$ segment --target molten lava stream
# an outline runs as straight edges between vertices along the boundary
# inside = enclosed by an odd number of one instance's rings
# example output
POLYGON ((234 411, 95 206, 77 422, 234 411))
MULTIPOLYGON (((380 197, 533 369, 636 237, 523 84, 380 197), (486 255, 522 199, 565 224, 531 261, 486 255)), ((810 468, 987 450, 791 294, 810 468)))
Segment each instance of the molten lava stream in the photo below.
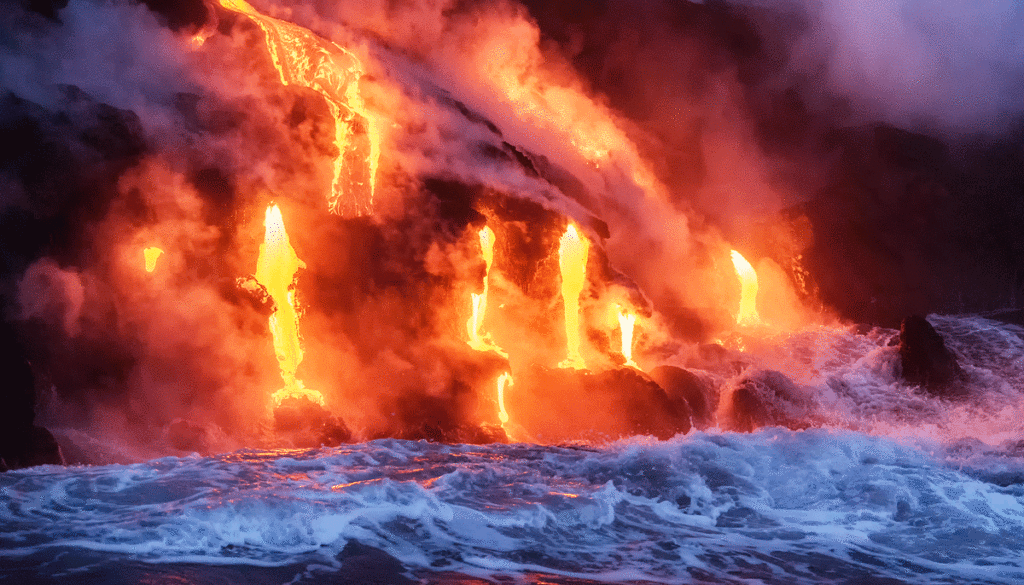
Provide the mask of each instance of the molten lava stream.
POLYGON ((320 392, 306 389, 301 381, 296 378, 296 371, 303 358, 299 335, 299 322, 292 285, 297 271, 305 266, 291 246, 280 209, 277 205, 271 205, 266 212, 264 242, 260 247, 255 278, 265 288, 275 303, 275 310, 269 320, 277 359, 285 386, 272 395, 277 407, 287 398, 305 398, 323 407, 324 399, 320 392))
POLYGON ((489 276, 493 260, 493 249, 495 241, 495 235, 489 226, 484 226, 478 234, 481 247, 481 251, 485 264, 485 272, 483 282, 483 292, 479 294, 472 293, 472 316, 467 322, 467 330, 469 338, 468 344, 476 351, 492 351, 508 359, 508 353, 494 343, 489 334, 483 332, 483 323, 486 313, 489 288, 489 276))
MULTIPOLYGON (((493 261, 493 249, 495 241, 495 235, 489 226, 484 226, 478 233, 482 257, 485 263, 485 272, 483 282, 483 292, 479 294, 472 293, 472 317, 467 321, 468 345, 475 350, 486 352, 492 351, 507 359, 509 354, 494 343, 489 334, 483 332, 483 322, 486 312, 489 287, 489 276, 493 261)), ((498 416, 503 429, 509 421, 509 417, 505 408, 504 399, 504 391, 506 387, 512 385, 511 373, 505 372, 497 380, 497 392, 498 416)))
POLYGON ((376 177, 381 150, 381 125, 377 119, 366 107, 359 90, 359 82, 365 72, 362 63, 352 52, 329 40, 321 38, 304 27, 263 15, 244 0, 220 0, 221 7, 246 15, 262 30, 272 62, 280 76, 282 85, 294 84, 314 90, 324 98, 335 121, 335 145, 338 151, 333 164, 333 180, 331 193, 328 197, 328 208, 333 213, 346 216, 366 215, 371 212, 376 190, 376 177), (368 142, 368 151, 362 159, 366 166, 367 177, 362 181, 352 177, 363 169, 348 169, 348 181, 344 175, 346 154, 360 150, 353 140, 355 123, 358 118, 362 120, 368 142))
POLYGON ((164 252, 163 250, 157 247, 148 247, 143 250, 146 271, 151 273, 155 270, 158 259, 164 252))
POLYGON ((618 315, 621 337, 621 352, 625 359, 624 366, 640 369, 633 359, 632 355, 632 351, 634 328, 636 319, 635 315, 626 311, 620 307, 619 315, 618 315))
POLYGON ((505 371, 497 380, 497 401, 499 409, 499 420, 503 428, 509 421, 509 416, 505 408, 504 397, 504 392, 507 387, 511 387, 513 384, 513 380, 511 374, 505 371))
POLYGON ((762 322, 758 314, 756 306, 758 291, 758 278, 756 272, 750 263, 736 250, 731 250, 731 256, 735 271, 741 283, 741 296, 737 321, 737 325, 756 325, 762 322))
POLYGON ((586 267, 589 251, 589 241, 579 233, 574 225, 570 224, 560 240, 559 255, 559 263, 562 280, 561 290, 564 307, 564 314, 567 343, 567 358, 558 365, 562 368, 586 369, 586 364, 580 352, 580 315, 579 298, 586 283, 586 267))

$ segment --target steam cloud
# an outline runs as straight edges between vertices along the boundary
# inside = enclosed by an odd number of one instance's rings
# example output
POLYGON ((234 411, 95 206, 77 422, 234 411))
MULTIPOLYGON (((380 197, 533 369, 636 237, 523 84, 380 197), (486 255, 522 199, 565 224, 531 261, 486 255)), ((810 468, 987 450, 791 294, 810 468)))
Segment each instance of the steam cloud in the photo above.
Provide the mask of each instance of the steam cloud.
POLYGON ((1018 125, 1024 108, 1017 96, 1024 73, 1024 44, 1020 41, 1024 32, 1024 12, 1020 3, 1012 0, 967 4, 945 0, 905 0, 894 2, 871 0, 864 2, 835 0, 827 2, 746 3, 754 7, 789 10, 803 25, 790 42, 794 49, 786 66, 786 74, 808 80, 821 80, 829 92, 849 98, 851 119, 862 122, 881 120, 908 130, 963 134, 983 133, 1002 134, 1018 125))

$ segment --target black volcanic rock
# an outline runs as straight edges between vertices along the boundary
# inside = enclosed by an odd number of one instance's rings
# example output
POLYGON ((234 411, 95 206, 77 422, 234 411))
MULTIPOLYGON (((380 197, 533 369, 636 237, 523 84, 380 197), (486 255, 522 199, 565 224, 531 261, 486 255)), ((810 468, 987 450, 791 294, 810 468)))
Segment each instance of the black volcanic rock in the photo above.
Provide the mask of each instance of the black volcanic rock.
POLYGON ((644 373, 631 368, 623 368, 597 373, 589 371, 540 367, 536 366, 525 371, 516 373, 515 384, 505 395, 506 406, 513 424, 520 426, 537 439, 544 441, 562 441, 615 438, 633 435, 652 435, 664 440, 691 429, 690 408, 684 398, 670 394, 644 373))
POLYGON ((906 314, 988 311, 1014 305, 1022 287, 1024 238, 1019 227, 1024 211, 1024 176, 1020 172, 1024 140, 1020 132, 994 143, 980 141, 954 149, 932 137, 905 131, 881 123, 838 130, 827 139, 839 154, 837 167, 814 197, 789 211, 808 220, 813 227, 813 242, 804 254, 803 262, 820 294, 820 299, 850 319, 894 328, 906 314))
POLYGON ((468 394, 468 388, 453 391, 448 396, 434 396, 419 392, 407 392, 393 406, 394 411, 386 427, 372 434, 372 438, 395 438, 405 440, 423 440, 440 443, 459 444, 483 444, 508 442, 508 437, 501 427, 487 424, 478 424, 470 420, 465 411, 465 400, 460 394, 468 394))
POLYGON ((6 252, 0 260, 0 281, 17 278, 33 260, 46 253, 64 264, 72 264, 92 248, 90 223, 104 217, 118 192, 117 184, 123 172, 140 161, 147 148, 140 120, 135 113, 98 102, 75 86, 62 86, 60 99, 53 111, 9 93, 0 93, 0 159, 0 173, 4 173, 9 189, 4 209, 0 211, 0 246, 6 252))
POLYGON ((342 564, 342 571, 338 577, 331 576, 327 578, 327 582, 340 585, 345 584, 357 584, 364 585, 373 584, 402 585, 415 583, 403 575, 406 570, 400 561, 383 550, 366 545, 354 540, 349 540, 336 557, 342 564))
POLYGON ((69 0, 19 0, 19 3, 26 9, 46 17, 51 20, 59 22, 58 13, 67 6, 69 0))
POLYGON ((15 429, 6 429, 0 436, 0 471, 5 471, 46 464, 61 465, 65 463, 58 444, 52 433, 46 429, 38 426, 22 426, 15 429))
POLYGON ((501 427, 497 425, 497 411, 494 404, 495 382, 502 373, 510 371, 508 359, 493 352, 474 351, 462 343, 452 346, 437 347, 438 367, 443 367, 447 374, 445 383, 427 391, 424 379, 414 375, 407 376, 406 385, 400 393, 382 402, 382 413, 386 416, 380 427, 369 432, 371 438, 394 438, 406 440, 422 440, 444 443, 486 444, 500 442, 508 442, 509 438, 501 427), (490 423, 478 421, 476 412, 492 411, 495 418, 490 423))
POLYGON ((25 359, 14 334, 4 327, 0 334, 0 375, 5 380, 0 395, 4 403, 4 408, 0 409, 0 471, 44 464, 64 464, 57 442, 48 430, 34 425, 35 417, 35 392, 33 375, 30 365, 25 359))
POLYGON ((962 370, 953 354, 945 345, 943 338, 925 318, 915 315, 904 319, 901 325, 898 346, 901 362, 901 376, 906 383, 919 386, 933 394, 944 396, 954 396, 962 393, 962 386, 955 383, 962 378, 962 370))
POLYGON ((724 429, 745 432, 749 432, 764 426, 781 426, 792 429, 801 429, 809 427, 810 402, 808 394, 782 373, 771 370, 764 370, 754 372, 742 378, 725 396, 724 407, 719 419, 720 426, 724 429))
POLYGON ((664 389, 671 398, 684 400, 687 404, 691 413, 692 424, 699 429, 707 428, 712 423, 714 406, 711 397, 712 390, 700 377, 685 369, 672 366, 659 366, 649 372, 650 377, 660 386, 664 389))
POLYGON ((290 398, 284 400, 274 411, 275 430, 279 437, 294 447, 305 448, 314 448, 322 446, 334 447, 351 441, 352 434, 343 420, 332 415, 321 406, 304 398, 290 398))
POLYGON ((198 28, 204 25, 209 19, 209 12, 202 0, 139 0, 157 15, 162 24, 175 31, 198 28))
POLYGON ((670 438, 676 434, 688 432, 691 427, 691 412, 687 400, 670 394, 653 380, 639 371, 631 368, 620 368, 596 374, 587 388, 619 397, 624 408, 624 414, 630 432, 634 434, 650 434, 664 440, 670 438))

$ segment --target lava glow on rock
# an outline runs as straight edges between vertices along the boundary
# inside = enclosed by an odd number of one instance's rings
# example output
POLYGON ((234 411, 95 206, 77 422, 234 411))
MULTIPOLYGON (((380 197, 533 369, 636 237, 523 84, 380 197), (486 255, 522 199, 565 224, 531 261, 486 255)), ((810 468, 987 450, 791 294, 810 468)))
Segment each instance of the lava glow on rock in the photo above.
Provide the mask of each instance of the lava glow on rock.
POLYGON ((1024 22, 1015 3, 863 2, 612 0, 22 0, 0 9, 0 390, 0 579, 17 582, 306 583, 799 583, 1024 582, 1024 441, 1024 229, 1024 103, 1020 99, 1024 22))
MULTIPOLYGON (((928 174, 949 151, 914 133, 833 120, 812 108, 850 112, 798 86, 776 101, 772 84, 807 78, 760 69, 789 44, 754 42, 778 33, 754 9, 684 2, 636 8, 600 3, 571 24, 564 12, 538 2, 333 2, 329 0, 220 0, 194 3, 195 13, 156 5, 72 0, 59 18, 25 31, 11 51, 71 56, 56 68, 45 59, 4 60, 4 129, 32 148, 7 150, 0 186, 8 187, 6 311, 35 377, 31 388, 53 388, 40 419, 73 426, 88 418, 111 437, 130 432, 145 437, 142 457, 254 447, 304 447, 393 437, 448 442, 612 440, 641 433, 664 438, 693 428, 739 428, 812 422, 777 418, 764 402, 817 383, 815 367, 789 354, 790 340, 843 330, 832 305, 857 315, 929 305, 923 268, 896 285, 902 273, 888 264, 917 238, 955 229, 936 216, 876 222, 904 228, 848 263, 866 284, 859 290, 833 262, 830 238, 856 245, 874 218, 833 218, 831 210, 860 214, 888 184, 907 188, 886 198, 888 211, 924 208, 921 199, 981 183, 928 174), (128 32, 89 60, 82 54, 112 23, 128 32), (871 178, 863 199, 844 207, 834 200, 871 178), (772 369, 788 373, 794 385, 750 374, 772 369), (843 166, 843 173, 802 163, 818 159, 843 166), (883 297, 898 288, 914 303, 883 297), (662 32, 647 39, 640 20, 662 32)), ((1012 291, 1011 270, 1001 270, 988 289, 1012 291)), ((929 264, 918 257, 902 263, 909 269, 929 264)))

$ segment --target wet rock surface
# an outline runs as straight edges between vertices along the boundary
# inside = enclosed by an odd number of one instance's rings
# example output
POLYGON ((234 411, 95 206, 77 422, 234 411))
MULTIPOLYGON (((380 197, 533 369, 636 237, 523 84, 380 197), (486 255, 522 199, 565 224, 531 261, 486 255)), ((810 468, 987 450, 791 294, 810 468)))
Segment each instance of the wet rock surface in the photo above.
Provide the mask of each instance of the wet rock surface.
POLYGON ((353 435, 343 420, 333 415, 322 407, 304 398, 300 399, 285 399, 274 411, 275 429, 279 435, 294 447, 303 447, 314 448, 322 446, 337 446, 351 441, 353 435))
POLYGON ((14 334, 5 327, 0 332, 0 374, 4 381, 0 394, 4 402, 4 408, 0 409, 0 471, 46 464, 64 464, 57 442, 47 429, 35 425, 35 399, 34 378, 30 365, 24 357, 14 334))
POLYGON ((962 385, 957 383, 962 380, 963 372, 956 358, 946 346, 943 338, 925 318, 916 315, 905 318, 901 324, 898 347, 901 366, 901 377, 907 384, 916 385, 933 394, 948 397, 963 395, 962 385))
POLYGON ((644 373, 631 368, 622 368, 601 372, 540 367, 535 367, 517 375, 516 384, 506 395, 506 403, 512 422, 519 425, 538 440, 563 441, 582 439, 601 440, 633 435, 652 435, 663 440, 691 429, 690 407, 683 397, 671 394, 644 373))
POLYGON ((713 421, 715 403, 711 398, 711 389, 707 383, 695 374, 685 369, 672 366, 660 366, 651 370, 649 374, 652 379, 667 392, 670 397, 685 400, 691 413, 693 425, 699 429, 707 428, 713 421))
POLYGON ((807 391, 796 384, 782 373, 771 370, 763 370, 754 372, 740 379, 733 387, 726 391, 722 406, 719 413, 719 422, 723 429, 745 432, 750 432, 763 426, 781 426, 793 429, 803 429, 812 426, 810 418, 811 402, 807 391))

